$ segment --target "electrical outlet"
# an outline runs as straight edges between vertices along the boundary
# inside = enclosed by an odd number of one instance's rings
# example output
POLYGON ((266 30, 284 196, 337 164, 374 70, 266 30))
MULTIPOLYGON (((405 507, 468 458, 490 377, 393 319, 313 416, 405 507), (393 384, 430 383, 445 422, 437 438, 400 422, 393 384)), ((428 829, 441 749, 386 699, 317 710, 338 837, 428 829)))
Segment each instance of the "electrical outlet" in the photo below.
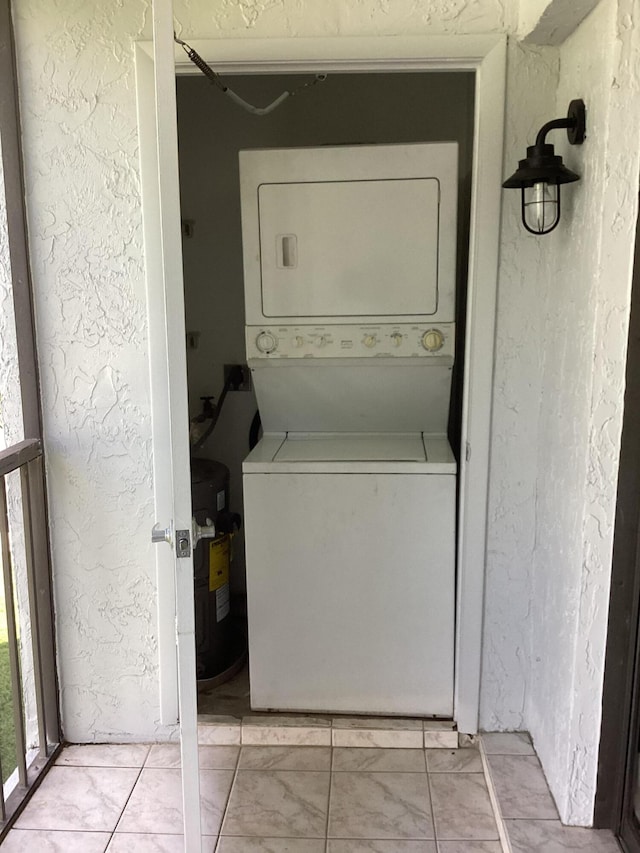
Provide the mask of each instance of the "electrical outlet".
POLYGON ((251 372, 247 364, 224 364, 224 381, 226 382, 231 371, 233 369, 239 368, 242 372, 243 379, 241 384, 237 388, 231 387, 230 391, 252 391, 252 383, 251 372))

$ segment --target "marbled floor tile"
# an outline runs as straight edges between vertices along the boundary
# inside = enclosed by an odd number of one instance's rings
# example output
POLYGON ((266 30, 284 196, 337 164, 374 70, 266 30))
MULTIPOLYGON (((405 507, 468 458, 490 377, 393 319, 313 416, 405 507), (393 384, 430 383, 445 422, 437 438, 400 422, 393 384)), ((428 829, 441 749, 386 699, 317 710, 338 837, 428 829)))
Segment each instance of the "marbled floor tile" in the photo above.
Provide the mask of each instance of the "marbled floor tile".
POLYGON ((329 840, 326 853, 437 853, 436 842, 429 840, 411 841, 396 840, 392 841, 378 840, 329 840))
POLYGON ((109 831, 113 830, 141 771, 131 768, 106 768, 53 766, 15 824, 16 828, 25 829, 74 830, 91 831, 109 831))
MULTIPOLYGON (((199 745, 198 752, 200 769, 212 769, 235 770, 240 749, 236 746, 205 746, 199 745)), ((179 744, 157 744, 152 746, 145 763, 145 767, 164 768, 180 768, 181 764, 180 748, 179 744)))
POLYGON ((135 767, 140 768, 144 763, 150 748, 148 744, 94 744, 90 745, 67 745, 55 761, 55 765, 66 766, 121 767, 135 767))
POLYGON ((456 749, 458 746, 458 735, 457 731, 432 731, 424 729, 424 747, 427 749, 433 748, 450 749, 456 749))
MULTIPOLYGON (((333 720, 333 729, 339 729, 396 730, 401 731, 414 730, 423 731, 423 721, 416 719, 408 719, 373 717, 335 717, 333 720)), ((437 730, 447 730, 438 725, 437 730)))
POLYGON ((620 853, 620 849, 612 833, 608 830, 597 830, 563 826, 558 820, 506 820, 505 822, 513 853, 562 853, 569 851, 580 851, 580 853, 620 853))
MULTIPOLYGON (((105 853, 184 853, 183 835, 153 834, 115 833, 105 853)), ((202 836, 202 843, 203 853, 214 853, 217 840, 217 836, 202 836)))
POLYGON ((332 742, 334 747, 371 748, 396 748, 419 749, 423 747, 423 740, 422 721, 406 719, 363 717, 340 717, 333 720, 332 742))
POLYGON ((256 837, 252 838, 230 837, 221 837, 216 853, 325 853, 325 841, 321 839, 285 838, 274 838, 256 837))
POLYGON ((327 746, 331 746, 331 722, 326 719, 311 717, 278 717, 249 716, 242 719, 242 745, 327 746))
POLYGON ((430 776, 431 788, 436 834, 438 840, 494 840, 499 838, 493 810, 483 773, 456 773, 436 773, 430 776))
POLYGON ((527 755, 534 755, 535 752, 531 743, 530 737, 527 732, 507 732, 503 733, 485 733, 481 735, 486 754, 527 755))
MULTIPOLYGON (((144 768, 127 804, 117 828, 117 832, 141 833, 182 834, 183 828, 181 771, 175 769, 144 768)), ((208 835, 218 834, 220 824, 233 778, 233 771, 221 770, 200 770, 201 817, 202 833, 208 835)))
POLYGON ((261 715, 257 714, 243 717, 241 725, 262 728, 304 728, 308 727, 321 728, 331 728, 331 720, 325 717, 318 717, 310 715, 291 715, 279 714, 261 715))
POLYGON ((329 771, 331 767, 331 747, 279 746, 243 746, 239 766, 242 769, 267 770, 329 771))
POLYGON ((384 748, 421 749, 423 745, 423 731, 416 729, 403 730, 399 729, 391 729, 387 730, 378 728, 373 729, 361 728, 334 728, 332 734, 332 742, 334 747, 356 748, 384 748))
POLYGON ((488 761, 492 779, 503 818, 544 819, 558 819, 558 814, 537 757, 520 755, 488 755, 488 761))
POLYGON ((440 749, 430 749, 426 751, 427 761, 427 767, 430 773, 445 772, 456 772, 479 773, 483 772, 482 760, 479 751, 471 748, 463 748, 454 750, 440 749))
POLYGON ((330 774, 326 772, 315 772, 259 770, 240 770, 237 774, 221 834, 225 836, 256 836, 290 838, 324 838, 329 794, 330 774))
POLYGON ((2 853, 27 853, 31 851, 39 853, 104 853, 111 836, 109 832, 88 832, 12 829, 2 843, 2 853))
POLYGON ((381 772, 389 771, 404 772, 425 772, 426 768, 424 751, 419 749, 343 748, 335 747, 333 757, 333 771, 358 771, 381 772))
POLYGON ((239 745, 241 741, 241 720, 232 716, 210 715, 199 714, 198 719, 198 743, 201 745, 239 745))
POLYGON ((417 773, 339 772, 332 775, 332 784, 328 836, 337 839, 434 839, 427 775, 417 773))
MULTIPOLYGON (((503 849, 500 841, 438 841, 439 853, 502 853, 503 849)), ((537 853, 542 853, 542 851, 537 851, 537 853)))

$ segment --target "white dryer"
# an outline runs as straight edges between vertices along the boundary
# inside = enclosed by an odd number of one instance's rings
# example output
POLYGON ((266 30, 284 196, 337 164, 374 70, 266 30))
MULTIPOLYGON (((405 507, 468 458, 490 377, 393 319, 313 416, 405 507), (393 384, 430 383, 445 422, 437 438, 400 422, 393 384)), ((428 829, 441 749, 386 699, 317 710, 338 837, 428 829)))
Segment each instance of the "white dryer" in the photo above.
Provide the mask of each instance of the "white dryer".
POLYGON ((244 484, 251 697, 252 708, 344 713, 452 716, 453 708, 456 463, 446 436, 455 340, 456 144, 371 146, 244 152, 240 154, 247 324, 246 343, 265 435, 243 464, 244 484))

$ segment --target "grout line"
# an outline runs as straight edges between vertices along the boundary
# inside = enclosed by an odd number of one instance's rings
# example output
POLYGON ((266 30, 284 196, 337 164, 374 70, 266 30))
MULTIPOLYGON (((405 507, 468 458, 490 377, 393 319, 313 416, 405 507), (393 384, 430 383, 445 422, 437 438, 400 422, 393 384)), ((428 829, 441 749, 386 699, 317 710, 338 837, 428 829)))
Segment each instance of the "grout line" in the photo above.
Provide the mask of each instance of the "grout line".
POLYGON ((330 752, 329 785, 328 803, 325 827, 325 846, 324 844, 325 853, 328 853, 329 840, 328 833, 331 805, 331 798, 333 786, 333 773, 334 757, 333 736, 331 742, 330 752))
POLYGON ((222 832, 224 824, 228 811, 237 777, 239 772, 242 748, 242 746, 239 746, 234 773, 224 810, 222 815, 218 832, 218 837, 214 846, 214 853, 219 851, 222 839, 222 832))
POLYGON ((499 834, 499 838, 503 853, 512 853, 510 842, 507 829, 501 813, 500 805, 494 785, 489 764, 481 734, 479 737, 479 749, 483 767, 484 775, 499 834))
POLYGON ((139 769, 138 774, 130 792, 124 804, 110 838, 109 843, 110 844, 112 839, 116 832, 121 821, 127 806, 140 779, 143 770, 145 766, 143 762, 143 765, 139 769))
POLYGON ((432 821, 434 842, 436 849, 436 853, 439 853, 440 847, 437 834, 435 815, 433 803, 433 797, 431 783, 431 777, 428 764, 426 748, 424 748, 425 769, 427 778, 431 815, 432 821))

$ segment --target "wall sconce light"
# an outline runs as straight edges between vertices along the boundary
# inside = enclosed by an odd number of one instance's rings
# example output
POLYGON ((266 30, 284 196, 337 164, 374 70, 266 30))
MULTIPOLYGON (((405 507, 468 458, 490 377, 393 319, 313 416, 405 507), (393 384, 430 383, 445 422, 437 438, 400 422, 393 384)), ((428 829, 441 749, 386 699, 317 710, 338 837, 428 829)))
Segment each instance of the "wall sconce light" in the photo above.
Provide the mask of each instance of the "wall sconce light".
POLYGON ((566 118, 553 120, 544 124, 539 131, 534 145, 527 147, 527 157, 519 161, 518 170, 502 184, 504 188, 521 188, 521 210, 524 227, 531 233, 539 235, 550 233, 558 224, 560 217, 560 185, 580 180, 579 175, 564 167, 561 156, 555 155, 553 145, 546 143, 545 139, 548 132, 558 128, 566 128, 569 141, 573 146, 584 142, 586 122, 584 101, 577 99, 570 102, 566 118))

